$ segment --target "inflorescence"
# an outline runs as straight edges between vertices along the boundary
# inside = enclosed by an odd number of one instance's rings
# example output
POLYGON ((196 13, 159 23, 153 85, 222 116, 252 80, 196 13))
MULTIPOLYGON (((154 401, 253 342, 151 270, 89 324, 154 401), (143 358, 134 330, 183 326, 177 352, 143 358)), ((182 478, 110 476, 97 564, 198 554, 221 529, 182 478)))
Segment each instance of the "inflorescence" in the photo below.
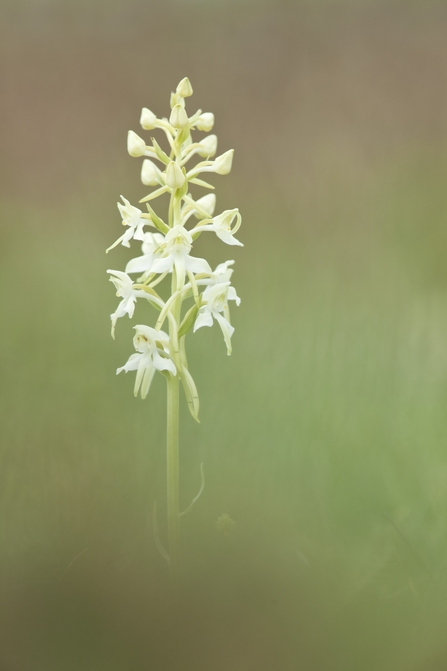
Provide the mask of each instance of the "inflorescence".
POLYGON ((191 256, 194 241, 204 232, 213 232, 227 245, 243 245, 235 236, 241 224, 241 216, 238 209, 227 210, 214 217, 216 198, 213 192, 195 200, 189 192, 190 184, 214 190, 213 186, 201 178, 204 173, 228 174, 232 168, 233 149, 216 157, 217 137, 213 133, 193 142, 191 131, 212 131, 215 115, 199 110, 189 118, 185 109, 185 99, 193 93, 189 78, 184 78, 171 95, 171 113, 169 119, 160 119, 147 108, 143 108, 140 120, 143 130, 161 129, 170 145, 167 154, 153 137, 151 145, 133 131, 129 131, 127 146, 129 154, 134 157, 144 157, 141 173, 142 184, 156 188, 139 202, 146 204, 147 212, 143 212, 121 196, 123 203, 117 203, 126 231, 107 251, 121 244, 128 248, 132 239, 141 242, 142 254, 128 261, 125 271, 107 270, 121 300, 111 317, 113 338, 118 319, 126 314, 133 317, 137 299, 145 299, 159 314, 154 327, 136 324, 133 342, 136 351, 117 372, 136 371, 134 394, 146 398, 156 370, 167 376, 178 376, 181 380, 191 414, 198 421, 199 400, 196 387, 188 368, 185 347, 186 335, 204 326, 212 326, 215 320, 221 328, 228 354, 231 354, 231 339, 234 329, 230 322, 229 301, 240 304, 240 299, 231 283, 233 259, 220 264, 213 271, 205 259, 191 256), (150 202, 166 193, 170 195, 168 215, 165 221, 154 210, 150 202), (171 277, 171 293, 167 300, 162 299, 155 288, 167 277, 171 277), (190 168, 185 167, 194 156, 202 159, 190 168), (167 323, 169 334, 161 329, 167 323))

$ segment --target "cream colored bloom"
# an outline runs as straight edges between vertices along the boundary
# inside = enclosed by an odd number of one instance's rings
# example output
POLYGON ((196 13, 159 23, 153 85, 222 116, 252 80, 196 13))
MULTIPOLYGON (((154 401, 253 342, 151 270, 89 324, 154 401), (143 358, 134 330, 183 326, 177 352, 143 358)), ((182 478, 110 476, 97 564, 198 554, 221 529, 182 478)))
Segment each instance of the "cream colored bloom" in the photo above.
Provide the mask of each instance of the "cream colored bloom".
POLYGON ((147 149, 145 141, 133 131, 128 131, 127 145, 128 153, 133 157, 138 157, 143 156, 147 154, 147 149))
POLYGON ((112 338, 114 336, 117 320, 127 314, 131 319, 134 313, 136 300, 139 297, 147 298, 147 294, 143 291, 134 289, 132 280, 125 272, 114 270, 106 270, 111 275, 110 280, 114 285, 117 290, 117 296, 122 298, 116 311, 111 315, 112 329, 112 338))
POLYGON ((233 159, 234 150, 229 150, 212 161, 207 161, 200 163, 189 171, 187 175, 188 179, 194 178, 197 175, 204 172, 213 172, 222 175, 226 175, 231 171, 233 159))
POLYGON ((215 119, 213 113, 201 113, 196 119, 194 124, 197 129, 201 131, 209 132, 213 128, 215 119))
POLYGON ((142 246, 143 255, 132 259, 128 263, 126 267, 126 273, 144 273, 149 271, 154 260, 162 255, 165 248, 165 238, 162 234, 146 232, 142 246))
POLYGON ((234 260, 229 260, 225 262, 220 264, 219 264, 209 277, 197 279, 197 283, 199 286, 206 285, 212 285, 226 283, 231 283, 231 277, 234 271, 230 266, 231 266, 235 263, 234 260))
POLYGON ((244 246, 241 242, 234 237, 234 235, 240 227, 241 223, 241 216, 238 209, 236 208, 232 210, 227 210, 218 216, 213 218, 209 223, 202 224, 200 223, 193 229, 194 233, 205 231, 214 231, 221 240, 227 244, 232 245, 244 246), (233 227, 233 223, 236 218, 236 224, 233 227))
POLYGON ((141 398, 146 398, 154 375, 156 370, 169 372, 175 376, 177 372, 176 367, 170 355, 169 348, 169 336, 162 331, 158 331, 146 325, 139 325, 135 326, 136 332, 133 341, 137 353, 130 356, 125 365, 117 369, 117 375, 121 372, 137 371, 134 389, 134 395, 137 396, 141 387, 141 398))
POLYGON ((183 153, 183 158, 182 162, 183 164, 190 160, 195 154, 207 159, 216 155, 218 139, 216 135, 212 134, 212 135, 207 136, 197 143, 193 143, 187 146, 183 153))
MULTIPOLYGON (((203 210, 211 217, 214 212, 216 204, 216 197, 214 193, 210 193, 202 197, 196 201, 198 206, 203 210)), ((199 213, 196 209, 194 212, 196 218, 201 218, 199 213)))
POLYGON ((145 159, 142 164, 141 178, 142 183, 148 186, 152 186, 163 185, 163 178, 162 173, 158 167, 149 159, 145 159))
POLYGON ((170 188, 174 190, 180 188, 185 184, 186 178, 182 170, 176 162, 171 161, 168 166, 166 170, 166 185, 170 188))
POLYGON ((147 220, 141 216, 143 211, 131 205, 129 201, 122 196, 121 197, 124 203, 124 205, 118 202, 117 205, 122 217, 122 224, 129 227, 128 228, 125 233, 110 247, 105 251, 109 251, 121 243, 123 246, 130 247, 129 243, 132 238, 139 240, 144 240, 144 234, 143 227, 147 224, 147 220))
POLYGON ((188 77, 184 77, 179 83, 176 89, 176 93, 183 98, 192 96, 193 95, 193 91, 192 86, 188 77))
POLYGON ((143 108, 141 114, 140 119, 140 123, 143 129, 147 130, 151 130, 157 128, 157 119, 156 115, 147 108, 143 108))
POLYGON ((186 270, 188 270, 194 273, 212 273, 211 269, 207 261, 203 259, 190 256, 189 253, 192 247, 192 238, 189 232, 183 226, 179 225, 172 228, 167 234, 165 238, 166 247, 162 257, 154 259, 148 271, 155 273, 161 273, 171 271, 175 268, 177 275, 177 283, 179 287, 183 287, 186 270))
POLYGON ((176 104, 172 109, 169 121, 173 128, 180 129, 185 128, 188 124, 188 117, 186 113, 184 108, 180 104, 176 104))
POLYGON ((213 326, 213 318, 218 322, 223 334, 227 349, 227 354, 231 355, 231 339, 234 329, 229 321, 229 313, 228 300, 234 300, 238 306, 241 300, 237 295, 236 290, 231 286, 229 282, 224 282, 205 287, 206 288, 202 295, 202 300, 203 304, 199 311, 197 318, 194 325, 194 332, 204 326, 213 326))
POLYGON ((181 222, 184 227, 191 216, 195 216, 198 219, 203 220, 204 216, 208 218, 212 217, 216 204, 216 197, 214 193, 210 193, 200 198, 196 201, 191 200, 181 209, 181 222))

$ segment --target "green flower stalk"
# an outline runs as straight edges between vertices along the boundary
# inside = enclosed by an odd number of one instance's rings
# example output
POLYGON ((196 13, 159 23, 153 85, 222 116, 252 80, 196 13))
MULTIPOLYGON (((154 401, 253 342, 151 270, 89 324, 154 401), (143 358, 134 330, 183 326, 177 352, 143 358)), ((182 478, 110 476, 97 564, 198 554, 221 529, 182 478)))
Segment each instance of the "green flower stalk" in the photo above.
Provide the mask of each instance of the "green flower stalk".
POLYGON ((171 117, 159 119, 148 108, 143 108, 139 122, 144 130, 162 130, 169 144, 166 153, 153 137, 150 145, 133 131, 129 131, 127 149, 132 157, 145 157, 142 164, 141 179, 144 185, 155 188, 139 202, 146 204, 147 212, 140 210, 123 197, 118 205, 125 231, 107 251, 120 244, 129 247, 132 240, 140 242, 142 253, 128 261, 125 271, 107 270, 121 300, 111 317, 113 338, 118 319, 126 315, 133 317, 137 301, 144 302, 157 313, 152 326, 141 324, 135 325, 134 352, 117 373, 135 371, 134 395, 145 399, 157 370, 167 379, 167 510, 169 551, 165 550, 159 538, 155 516, 154 525, 157 546, 170 565, 173 573, 178 572, 180 519, 193 505, 203 490, 203 467, 201 489, 187 510, 179 512, 179 393, 180 381, 192 417, 199 422, 199 397, 186 357, 186 336, 205 326, 212 326, 216 320, 222 332, 228 355, 231 355, 231 340, 234 330, 230 322, 229 301, 240 304, 240 299, 231 283, 233 259, 220 264, 213 271, 206 260, 191 255, 194 242, 203 233, 212 232, 227 245, 243 245, 235 236, 241 224, 241 216, 238 209, 227 210, 214 217, 216 198, 213 192, 196 199, 189 192, 191 186, 214 190, 213 186, 203 179, 203 173, 229 174, 232 166, 233 149, 215 157, 218 143, 216 135, 208 135, 194 142, 190 131, 211 131, 214 123, 214 115, 200 110, 188 118, 184 100, 193 93, 189 78, 184 78, 171 95, 171 117), (167 215, 164 220, 153 208, 152 201, 166 193, 170 195, 167 215), (165 280, 170 283, 170 296, 164 301, 155 288, 165 280), (195 165, 188 165, 195 158, 195 165))

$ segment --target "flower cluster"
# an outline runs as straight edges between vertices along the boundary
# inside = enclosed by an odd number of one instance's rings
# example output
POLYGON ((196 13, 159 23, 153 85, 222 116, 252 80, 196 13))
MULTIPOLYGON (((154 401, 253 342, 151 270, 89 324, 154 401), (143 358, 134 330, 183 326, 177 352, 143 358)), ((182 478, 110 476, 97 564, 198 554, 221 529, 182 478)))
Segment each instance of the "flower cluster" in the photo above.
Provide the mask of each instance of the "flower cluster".
POLYGON ((204 232, 212 232, 227 245, 243 245, 235 236, 241 224, 241 216, 238 209, 227 210, 214 217, 216 198, 212 192, 196 200, 190 193, 190 185, 214 190, 213 186, 203 179, 204 173, 228 174, 232 168, 233 149, 217 156, 217 136, 210 134, 194 142, 190 131, 212 131, 215 115, 199 110, 189 118, 185 108, 185 99, 193 94, 189 78, 184 78, 171 95, 171 117, 159 119, 148 108, 143 108, 140 120, 143 130, 159 129, 164 132, 169 146, 167 154, 153 137, 150 145, 133 131, 129 131, 127 146, 129 154, 134 157, 144 157, 141 173, 142 184, 155 188, 139 202, 146 204, 147 213, 132 205, 122 195, 118 206, 125 232, 107 251, 120 244, 130 248, 131 239, 141 242, 141 254, 128 262, 125 271, 107 270, 121 300, 111 317, 113 338, 118 318, 125 316, 133 317, 137 299, 143 299, 159 312, 154 328, 144 325, 135 326, 134 346, 136 351, 117 372, 137 371, 134 393, 146 398, 155 370, 181 379, 191 414, 198 420, 198 393, 188 368, 185 350, 186 333, 217 322, 223 334, 228 354, 231 354, 231 339, 234 329, 230 323, 229 302, 241 303, 231 282, 233 260, 220 264, 213 271, 207 261, 191 254, 194 241, 204 232), (164 194, 170 195, 168 215, 164 221, 153 209, 151 202, 164 194), (164 301, 155 288, 166 278, 170 278, 170 297, 164 301), (199 161, 187 169, 187 165, 195 156, 199 161), (167 323, 169 334, 161 329, 167 323), (191 304, 186 310, 183 306, 188 300, 191 304))

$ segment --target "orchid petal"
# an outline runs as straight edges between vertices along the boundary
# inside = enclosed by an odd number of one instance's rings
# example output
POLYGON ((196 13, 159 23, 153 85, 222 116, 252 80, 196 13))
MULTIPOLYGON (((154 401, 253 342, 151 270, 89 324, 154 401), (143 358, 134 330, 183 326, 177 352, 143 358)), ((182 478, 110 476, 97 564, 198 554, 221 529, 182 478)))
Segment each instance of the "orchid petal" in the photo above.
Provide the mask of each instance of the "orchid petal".
POLYGON ((130 260, 126 266, 126 273, 140 273, 145 272, 150 270, 153 259, 154 258, 152 254, 147 254, 130 260))
POLYGON ((196 273, 212 273, 211 268, 206 260, 201 258, 186 256, 185 259, 185 268, 190 271, 196 273))
POLYGON ((141 386, 141 397, 142 399, 146 398, 150 388, 152 380, 154 376, 156 370, 154 366, 148 366, 145 370, 141 386))
POLYGON ((168 358, 161 356, 156 350, 153 354, 153 363, 155 368, 160 371, 165 370, 169 371, 175 376, 177 371, 176 367, 172 360, 168 358))
POLYGON ((125 365, 117 369, 116 374, 118 375, 119 373, 123 371, 127 372, 137 370, 139 365, 139 361, 142 356, 142 354, 137 353, 133 353, 129 358, 125 365))
POLYGON ((174 261, 171 255, 163 258, 155 259, 151 267, 151 272, 157 273, 161 273, 169 271, 173 268, 174 261))
POLYGON ((200 328, 205 326, 210 327, 213 325, 213 320, 211 312, 205 308, 204 312, 199 312, 194 325, 193 332, 196 332, 200 328))
POLYGON ((234 332, 234 327, 232 327, 230 323, 218 312, 214 312, 213 315, 218 322, 221 328, 227 348, 227 354, 231 355, 232 350, 231 341, 231 337, 234 332))

